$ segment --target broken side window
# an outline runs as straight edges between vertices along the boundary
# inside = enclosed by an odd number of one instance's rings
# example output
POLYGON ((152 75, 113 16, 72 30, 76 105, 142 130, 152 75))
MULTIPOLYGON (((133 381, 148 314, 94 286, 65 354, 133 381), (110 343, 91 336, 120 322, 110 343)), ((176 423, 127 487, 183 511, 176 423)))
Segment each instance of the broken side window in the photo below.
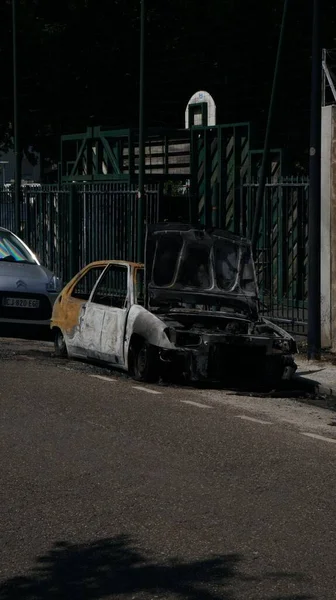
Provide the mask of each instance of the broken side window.
POLYGON ((239 255, 239 246, 227 240, 219 239, 214 243, 214 255, 217 286, 224 291, 230 291, 235 285, 237 280, 239 255))
POLYGON ((154 261, 153 278, 154 285, 161 286, 169 286, 174 281, 176 268, 181 250, 183 245, 183 241, 180 235, 166 235, 158 240, 156 250, 154 261))
POLYGON ((128 295, 128 271, 127 267, 116 265, 110 265, 99 282, 93 296, 92 301, 94 303, 110 307, 123 308, 125 307, 128 295))
POLYGON ((204 290, 210 288, 212 284, 211 280, 210 263, 210 255, 211 247, 207 245, 201 245, 197 243, 188 243, 185 247, 183 257, 180 268, 178 278, 178 283, 184 286, 196 288, 204 290))
POLYGON ((140 305, 143 306, 144 304, 144 270, 142 269, 136 269, 135 278, 135 303, 140 305))
POLYGON ((102 273, 105 270, 106 266, 100 266, 91 268, 80 278, 74 287, 72 291, 71 296, 75 298, 84 300, 88 300, 94 287, 102 273))
POLYGON ((253 261, 251 251, 249 248, 245 248, 242 254, 242 259, 241 264, 242 262, 241 275, 241 286, 243 290, 247 293, 256 293, 257 289, 253 261))

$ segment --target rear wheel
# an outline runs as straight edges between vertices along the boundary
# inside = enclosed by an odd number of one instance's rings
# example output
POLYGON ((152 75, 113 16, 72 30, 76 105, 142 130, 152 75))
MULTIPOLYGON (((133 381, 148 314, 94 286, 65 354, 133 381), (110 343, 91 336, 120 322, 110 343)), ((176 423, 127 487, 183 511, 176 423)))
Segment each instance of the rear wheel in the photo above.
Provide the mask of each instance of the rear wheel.
POLYGON ((158 367, 159 363, 156 349, 154 348, 144 340, 137 340, 132 342, 130 350, 129 365, 129 371, 133 378, 138 381, 149 382, 156 382, 159 378, 159 371, 158 367))
POLYGON ((57 357, 66 358, 68 354, 67 353, 67 349, 65 341, 63 334, 61 330, 58 329, 55 331, 54 344, 55 353, 57 357))

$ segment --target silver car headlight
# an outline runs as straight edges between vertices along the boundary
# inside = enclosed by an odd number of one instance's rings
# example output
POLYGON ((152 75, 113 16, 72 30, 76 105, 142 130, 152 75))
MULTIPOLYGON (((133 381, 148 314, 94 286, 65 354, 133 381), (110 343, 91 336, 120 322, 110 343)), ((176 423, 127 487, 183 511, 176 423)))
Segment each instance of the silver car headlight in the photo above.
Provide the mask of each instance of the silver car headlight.
POLYGON ((62 288, 62 280, 58 277, 54 275, 47 284, 46 286, 47 292, 56 293, 60 292, 62 288))

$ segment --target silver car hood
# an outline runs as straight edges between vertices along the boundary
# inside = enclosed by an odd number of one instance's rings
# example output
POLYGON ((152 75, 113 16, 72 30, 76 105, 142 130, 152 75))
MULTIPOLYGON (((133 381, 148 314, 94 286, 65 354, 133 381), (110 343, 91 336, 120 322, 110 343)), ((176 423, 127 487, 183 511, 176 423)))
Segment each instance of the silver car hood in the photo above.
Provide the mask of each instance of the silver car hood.
POLYGON ((46 293, 46 285, 54 274, 46 268, 38 264, 31 264, 15 262, 0 261, 0 291, 7 291, 27 293, 33 292, 40 293, 46 293))

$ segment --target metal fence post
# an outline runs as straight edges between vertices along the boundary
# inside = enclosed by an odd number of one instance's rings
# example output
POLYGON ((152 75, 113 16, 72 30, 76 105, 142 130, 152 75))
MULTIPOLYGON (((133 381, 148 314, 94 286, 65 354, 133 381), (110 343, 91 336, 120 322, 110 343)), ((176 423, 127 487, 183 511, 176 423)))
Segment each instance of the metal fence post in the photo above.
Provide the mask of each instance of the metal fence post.
POLYGON ((137 227, 137 260, 141 263, 144 259, 144 240, 145 230, 144 223, 146 206, 145 183, 146 148, 145 139, 145 123, 144 106, 145 84, 145 34, 146 12, 145 0, 140 0, 140 6, 141 10, 140 19, 140 85, 139 108, 139 181, 138 204, 137 216, 138 220, 137 227))
POLYGON ((321 228, 321 60, 322 56, 321 39, 321 5, 320 0, 314 0, 312 59, 311 101, 310 146, 310 162, 309 167, 310 175, 309 220, 308 237, 309 235, 308 257, 308 359, 319 359, 321 350, 321 284, 320 280, 321 228))
POLYGON ((69 194, 69 212, 68 216, 69 230, 69 247, 68 264, 70 279, 77 273, 78 269, 78 216, 77 205, 78 197, 76 188, 76 184, 71 184, 69 194))

